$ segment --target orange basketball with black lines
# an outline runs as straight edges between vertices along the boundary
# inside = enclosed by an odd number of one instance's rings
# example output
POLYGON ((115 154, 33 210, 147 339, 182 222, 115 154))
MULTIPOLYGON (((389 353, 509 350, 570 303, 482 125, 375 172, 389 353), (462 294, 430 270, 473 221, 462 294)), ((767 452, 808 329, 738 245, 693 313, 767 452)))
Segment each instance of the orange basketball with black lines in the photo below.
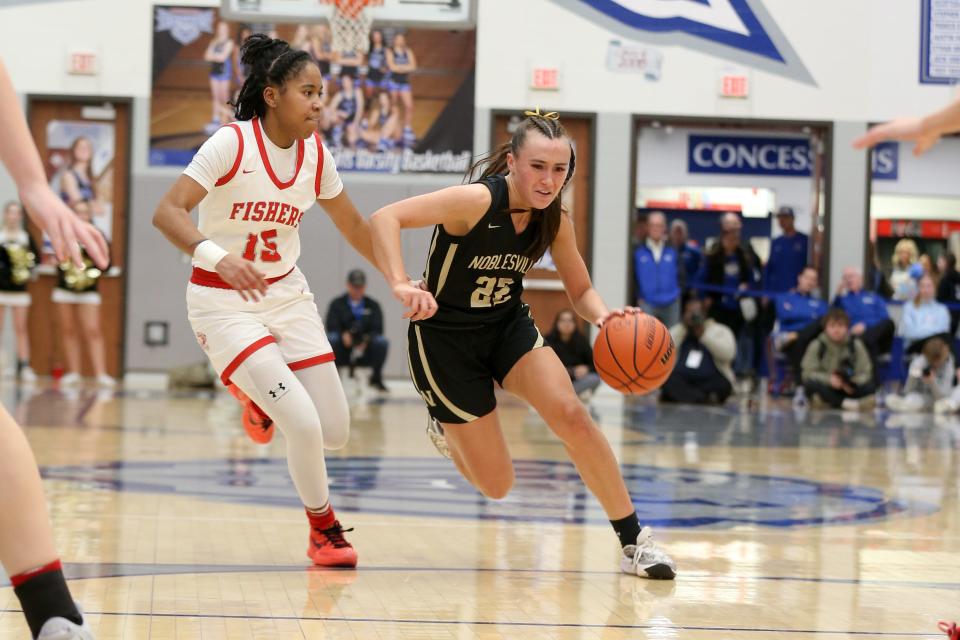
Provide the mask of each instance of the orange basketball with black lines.
POLYGON ((668 378, 674 367, 676 359, 676 348, 667 327, 654 316, 647 314, 628 314, 622 317, 614 317, 605 322, 594 344, 593 354, 595 366, 600 377, 610 386, 621 393, 642 395, 659 388, 668 378))

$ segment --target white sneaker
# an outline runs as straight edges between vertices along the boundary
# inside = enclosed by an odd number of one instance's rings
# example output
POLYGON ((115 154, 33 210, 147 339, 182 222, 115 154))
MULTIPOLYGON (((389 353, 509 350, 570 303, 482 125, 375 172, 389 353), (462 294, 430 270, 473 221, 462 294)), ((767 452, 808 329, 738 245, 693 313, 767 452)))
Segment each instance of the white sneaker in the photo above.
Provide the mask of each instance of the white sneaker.
POLYGON ((73 386, 78 385, 81 381, 80 375, 75 372, 65 373, 60 379, 59 382, 60 386, 73 386))
POLYGON ((447 443, 443 429, 439 422, 432 418, 428 418, 428 425, 426 431, 433 444, 441 455, 451 460, 451 455, 449 447, 447 443))
POLYGON ((861 407, 859 399, 849 398, 845 398, 841 404, 841 409, 844 411, 848 411, 859 412, 861 407))
POLYGON ((36 640, 94 640, 94 636, 85 618, 81 626, 71 621, 60 617, 54 617, 46 621, 42 627, 36 640))
POLYGON ((100 387, 111 388, 116 387, 117 383, 116 379, 111 376, 107 374, 101 374, 95 378, 96 385, 100 387))
POLYGON ((792 406, 794 410, 802 410, 809 407, 809 401, 805 394, 804 388, 802 385, 797 387, 792 402, 792 406))
POLYGON ((934 412, 938 414, 956 413, 960 407, 956 401, 948 397, 946 398, 942 398, 936 401, 934 405, 934 412))
POLYGON ((623 547, 623 554, 620 560, 620 567, 623 573, 656 579, 674 579, 676 572, 676 566, 674 561, 654 542, 652 529, 648 526, 644 526, 637 538, 637 544, 623 547))
POLYGON ((19 378, 20 382, 29 384, 37 381, 37 375, 30 366, 25 366, 20 370, 19 374, 19 378))

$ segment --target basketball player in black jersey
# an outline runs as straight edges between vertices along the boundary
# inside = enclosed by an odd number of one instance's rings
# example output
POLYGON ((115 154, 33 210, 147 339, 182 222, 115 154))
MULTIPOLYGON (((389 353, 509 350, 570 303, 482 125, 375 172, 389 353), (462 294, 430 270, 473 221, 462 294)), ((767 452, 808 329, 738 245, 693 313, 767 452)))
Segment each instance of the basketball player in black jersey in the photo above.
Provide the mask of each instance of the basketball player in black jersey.
POLYGON ((599 499, 620 539, 623 550, 621 569, 629 574, 672 580, 676 564, 654 543, 650 527, 641 527, 612 450, 576 395, 566 371, 552 349, 546 347, 522 299, 524 273, 549 249, 573 306, 580 315, 597 326, 613 316, 640 312, 632 308, 610 311, 594 288, 575 243, 573 223, 561 208, 561 191, 574 172, 575 154, 556 113, 543 114, 529 111, 511 139, 478 164, 484 167, 479 181, 404 200, 378 210, 371 219, 375 256, 394 293, 407 309, 410 372, 434 422, 428 430, 443 454, 447 452, 465 478, 487 497, 504 498, 515 480, 512 461, 499 424, 493 380, 534 407, 561 440, 587 486, 599 499), (435 225, 424 279, 426 290, 409 283, 401 257, 400 229, 435 225))

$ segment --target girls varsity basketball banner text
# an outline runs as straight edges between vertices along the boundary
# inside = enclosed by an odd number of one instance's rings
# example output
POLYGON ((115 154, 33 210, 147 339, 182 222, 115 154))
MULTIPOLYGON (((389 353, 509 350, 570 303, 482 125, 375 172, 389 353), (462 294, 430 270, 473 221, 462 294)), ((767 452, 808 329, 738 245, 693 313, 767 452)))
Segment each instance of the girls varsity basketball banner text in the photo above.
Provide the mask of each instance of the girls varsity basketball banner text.
POLYGON ((248 73, 240 59, 240 43, 253 32, 263 32, 288 41, 294 48, 307 51, 317 63, 324 78, 323 110, 317 127, 339 170, 390 173, 415 172, 466 172, 472 155, 474 94, 475 32, 405 28, 376 23, 371 31, 369 41, 362 51, 336 51, 327 21, 301 25, 243 24, 220 20, 217 9, 206 7, 156 6, 154 12, 150 155, 150 165, 186 166, 202 143, 216 130, 233 119, 233 108, 227 103, 234 100, 248 73))

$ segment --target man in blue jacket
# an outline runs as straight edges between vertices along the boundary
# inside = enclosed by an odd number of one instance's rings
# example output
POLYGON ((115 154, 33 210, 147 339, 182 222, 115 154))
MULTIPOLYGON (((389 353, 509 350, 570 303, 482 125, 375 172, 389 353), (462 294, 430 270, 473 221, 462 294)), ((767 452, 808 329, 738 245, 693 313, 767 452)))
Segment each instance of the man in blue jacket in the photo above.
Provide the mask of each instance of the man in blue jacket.
POLYGON ((844 309, 850 317, 851 325, 850 334, 861 339, 869 352, 876 372, 876 361, 878 356, 890 352, 895 331, 895 324, 889 317, 885 300, 875 293, 863 291, 863 275, 860 269, 853 267, 848 267, 843 270, 843 277, 833 305, 844 309))
POLYGON ((775 337, 776 348, 786 355, 794 375, 794 380, 800 381, 801 371, 801 361, 809 343, 817 337, 822 330, 821 318, 826 314, 829 305, 823 300, 813 297, 818 285, 818 271, 813 267, 805 267, 797 278, 796 287, 791 291, 780 294, 776 301, 776 318, 779 324, 778 331, 775 337))
POLYGON ((677 252, 666 240, 666 218, 662 212, 653 212, 647 216, 647 237, 644 243, 636 247, 634 254, 634 264, 637 289, 637 303, 643 310, 659 319, 669 328, 679 322, 679 303, 683 270, 679 262, 677 252))
POLYGON ((685 221, 681 219, 674 219, 670 225, 670 241, 678 255, 680 263, 683 268, 683 280, 685 284, 683 294, 685 298, 699 271, 703 254, 701 250, 694 242, 690 241, 688 227, 685 221))
POLYGON ((776 214, 777 221, 783 233, 772 241, 770 255, 764 273, 765 289, 782 293, 788 291, 796 285, 798 278, 808 261, 808 236, 796 230, 795 225, 795 213, 792 207, 784 206, 779 208, 776 214))

